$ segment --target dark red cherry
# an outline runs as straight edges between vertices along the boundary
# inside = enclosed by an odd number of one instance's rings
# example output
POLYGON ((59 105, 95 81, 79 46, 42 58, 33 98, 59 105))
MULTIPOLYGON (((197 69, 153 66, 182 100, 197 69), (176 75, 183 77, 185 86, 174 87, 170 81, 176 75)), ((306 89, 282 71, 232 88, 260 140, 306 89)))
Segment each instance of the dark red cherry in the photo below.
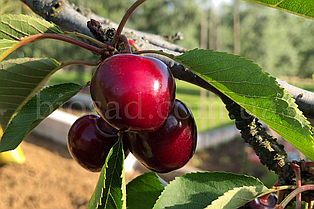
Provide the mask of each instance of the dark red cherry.
MULTIPOLYGON (((100 116, 93 114, 87 114, 77 119, 72 125, 68 133, 67 142, 68 148, 71 155, 81 166, 88 170, 95 172, 101 171, 104 164, 107 156, 111 148, 118 140, 118 131, 107 124, 100 116)), ((126 145, 124 148, 125 157, 129 154, 129 150, 126 145)))
POLYGON ((269 195, 263 196, 255 199, 245 205, 243 208, 252 209, 275 209, 275 207, 277 203, 277 199, 275 195, 271 194, 269 195))
POLYGON ((176 99, 173 108, 164 124, 159 129, 154 132, 146 133, 127 133, 125 137, 129 144, 130 149, 134 156, 145 166, 151 170, 162 173, 169 172, 183 167, 193 155, 195 151, 197 140, 197 130, 193 116, 190 111, 183 102, 176 99))
POLYGON ((119 130, 127 130, 135 132, 151 132, 158 129, 165 121, 173 105, 175 97, 175 83, 172 74, 164 63, 156 59, 137 55, 127 54, 119 54, 108 58, 99 65, 92 77, 91 82, 90 90, 93 103, 96 110, 109 124, 119 130))

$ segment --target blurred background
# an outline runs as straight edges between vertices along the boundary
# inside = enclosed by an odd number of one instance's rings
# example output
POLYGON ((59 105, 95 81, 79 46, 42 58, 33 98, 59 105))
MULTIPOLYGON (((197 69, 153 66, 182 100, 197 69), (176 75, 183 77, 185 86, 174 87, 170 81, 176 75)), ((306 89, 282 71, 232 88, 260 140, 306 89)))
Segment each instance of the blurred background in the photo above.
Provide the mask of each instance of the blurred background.
MULTIPOLYGON (((234 0, 155 0, 145 2, 131 16, 126 27, 164 36, 172 36, 180 31, 185 39, 174 42, 188 49, 200 48, 220 51, 239 55, 255 62, 266 72, 291 84, 310 91, 314 91, 313 75, 314 55, 314 22, 288 13, 244 1, 234 0)), ((200 170, 234 172, 258 177, 268 186, 273 185, 276 180, 276 175, 260 164, 252 149, 244 143, 234 126, 234 122, 230 120, 222 102, 213 94, 188 83, 177 80, 177 98, 185 102, 192 111, 197 123, 199 135, 199 144, 196 154, 188 164, 185 170, 173 172, 163 177, 169 180, 185 172, 200 170)), ((43 40, 24 46, 10 55, 7 59, 26 57, 47 57, 54 58, 60 62, 76 60, 96 61, 98 57, 87 51, 76 47, 68 44, 53 40, 43 40)), ((58 130, 53 130, 53 126, 48 121, 47 128, 38 126, 37 133, 32 133, 23 143, 26 159, 32 159, 27 155, 27 151, 32 152, 28 145, 43 148, 43 156, 45 150, 57 156, 59 162, 64 159, 73 161, 69 155, 65 146, 52 145, 51 139, 60 138, 61 144, 66 140, 66 135, 50 136, 61 131, 62 127, 58 126, 58 130), (47 141, 43 142, 39 138, 43 138, 47 141)), ((68 0, 73 4, 84 10, 90 11, 118 23, 134 0, 93 0, 89 1, 81 0, 68 0)), ((95 68, 80 66, 72 66, 61 70, 53 75, 48 85, 53 85, 66 82, 86 83, 90 78, 95 68)), ((65 120, 68 125, 60 125, 67 130, 72 119, 93 111, 88 95, 90 91, 86 89, 80 98, 76 98, 63 106, 60 111, 65 112, 64 116, 54 116, 65 120)), ((70 198, 71 205, 64 208, 84 208, 92 192, 98 176, 85 171, 75 163, 68 166, 66 172, 76 172, 75 177, 80 176, 77 172, 87 172, 81 175, 85 180, 87 175, 92 181, 83 185, 90 188, 90 193, 79 195, 72 191, 70 198)), ((10 182, 14 182, 18 178, 22 185, 31 175, 13 178, 9 171, 15 174, 20 169, 7 165, 0 167, 0 188, 12 189, 15 184, 10 182)), ((24 14, 35 15, 29 8, 18 0, 0 0, 0 14, 24 14)), ((273 132, 276 137, 284 143, 291 159, 299 159, 302 155, 273 132)), ((34 208, 43 208, 41 205, 36 206, 41 200, 31 195, 24 200, 34 208)), ((4 206, 17 207, 17 198, 9 196, 2 201, 4 206)), ((138 165, 137 172, 130 174, 130 179, 146 170, 138 165)), ((30 173, 28 163, 32 162, 27 160, 25 165, 21 165, 30 173)), ((43 165, 40 169, 45 170, 46 174, 52 172, 43 165)), ((55 206, 46 208, 63 208, 63 204, 55 206)), ((32 170, 40 170, 35 166, 32 170)), ((39 162, 46 158, 42 156, 39 162)))

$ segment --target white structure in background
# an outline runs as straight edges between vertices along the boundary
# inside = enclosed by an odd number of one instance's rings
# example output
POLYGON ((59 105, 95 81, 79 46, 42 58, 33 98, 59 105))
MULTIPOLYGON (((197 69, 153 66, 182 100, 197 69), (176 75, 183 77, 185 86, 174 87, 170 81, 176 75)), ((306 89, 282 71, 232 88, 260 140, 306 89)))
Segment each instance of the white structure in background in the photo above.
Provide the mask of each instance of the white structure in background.
MULTIPOLYGON (((67 134, 72 124, 76 121, 78 117, 60 110, 56 110, 48 117, 37 126, 33 131, 35 133, 41 136, 52 139, 58 143, 62 144, 66 146, 67 144, 67 134)), ((238 131, 233 124, 232 126, 228 126, 208 132, 198 134, 198 139, 197 150, 203 149, 207 147, 213 146, 221 143, 229 141, 240 135, 238 131)), ((132 171, 137 165, 137 161, 135 157, 130 153, 128 157, 126 158, 125 163, 125 171, 128 172, 132 171)))

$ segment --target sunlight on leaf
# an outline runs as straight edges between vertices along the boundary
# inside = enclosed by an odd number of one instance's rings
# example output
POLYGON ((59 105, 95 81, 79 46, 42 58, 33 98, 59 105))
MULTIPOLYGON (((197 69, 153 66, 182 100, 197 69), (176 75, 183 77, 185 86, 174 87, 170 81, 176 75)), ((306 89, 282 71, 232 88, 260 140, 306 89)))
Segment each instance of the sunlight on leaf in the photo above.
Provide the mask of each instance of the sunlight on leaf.
POLYGON ((246 1, 258 4, 281 10, 287 12, 306 18, 314 20, 314 1, 310 0, 244 0, 246 1))
POLYGON ((310 159, 314 161, 314 143, 312 134, 312 128, 309 123, 298 108, 290 94, 278 85, 275 78, 262 71, 262 69, 251 61, 235 55, 209 50, 202 50, 194 49, 174 58, 217 89, 222 93, 244 108, 250 113, 262 121, 310 159))
POLYGON ((124 157, 123 144, 121 138, 111 149, 106 159, 106 161, 103 167, 97 184, 94 192, 87 208, 88 209, 102 209, 106 208, 115 209, 126 209, 126 187, 125 183, 124 162, 124 157))
POLYGON ((215 200, 208 206, 204 209, 233 209, 238 208, 249 202, 253 200, 262 193, 267 192, 267 188, 266 187, 262 187, 262 189, 260 185, 256 186, 248 186, 238 187, 228 191, 221 196, 217 199, 215 200))
POLYGON ((31 16, 23 15, 22 14, 18 15, 5 14, 0 16, 0 60, 2 60, 8 55, 9 51, 12 51, 22 37, 23 37, 40 33, 54 33, 59 34, 63 32, 54 24, 47 21, 46 20, 31 16))
POLYGON ((6 14, 0 16, 0 39, 12 40, 19 41, 20 37, 22 37, 36 34, 41 33, 62 33, 62 31, 54 24, 47 21, 46 20, 31 16, 23 15, 14 15, 6 14))
POLYGON ((234 189, 234 188, 247 186, 248 187, 252 186, 256 192, 260 193, 268 189, 257 179, 244 175, 240 175, 231 173, 215 172, 198 172, 196 173, 190 173, 176 178, 167 185, 159 198, 156 203, 153 209, 169 208, 173 207, 177 209, 191 208, 196 209, 204 209, 209 205, 215 200, 222 196, 227 192, 234 189))

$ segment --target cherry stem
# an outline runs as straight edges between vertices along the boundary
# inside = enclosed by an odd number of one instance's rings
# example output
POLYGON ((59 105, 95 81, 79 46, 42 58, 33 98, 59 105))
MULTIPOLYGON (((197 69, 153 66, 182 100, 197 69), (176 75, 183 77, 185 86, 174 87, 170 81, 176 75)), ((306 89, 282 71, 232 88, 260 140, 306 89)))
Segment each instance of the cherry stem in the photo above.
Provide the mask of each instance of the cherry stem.
POLYGON ((51 71, 50 75, 54 74, 57 71, 67 66, 72 65, 79 65, 92 66, 96 66, 100 63, 98 61, 94 62, 77 61, 76 61, 68 61, 70 62, 62 63, 60 64, 57 68, 52 71, 51 71))
POLYGON ((308 185, 304 185, 300 187, 299 187, 290 193, 278 206, 282 206, 283 208, 287 206, 291 200, 293 200, 298 194, 303 192, 306 191, 310 190, 314 190, 314 184, 310 184, 308 185))
POLYGON ((136 51, 140 51, 141 50, 139 46, 132 40, 128 40, 129 44, 133 47, 134 47, 136 51))
POLYGON ((122 152, 124 157, 123 158, 125 159, 124 151, 123 144, 123 139, 124 131, 121 131, 121 130, 117 133, 119 142, 122 143, 122 148, 123 148, 122 152))
POLYGON ((149 54, 147 53, 157 54, 165 56, 182 65, 185 69, 189 69, 190 67, 181 61, 175 58, 175 55, 166 53, 161 50, 157 51, 159 50, 141 50, 143 51, 137 51, 132 53, 135 54, 149 54))
POLYGON ((74 32, 72 32, 64 31, 63 35, 68 36, 73 36, 83 38, 92 42, 96 44, 101 47, 106 49, 111 47, 112 46, 106 45, 106 44, 95 39, 91 37, 80 33, 74 32))
POLYGON ((126 23, 130 16, 137 7, 146 1, 147 0, 137 0, 127 11, 123 17, 118 27, 111 43, 111 46, 116 47, 116 45, 119 39, 123 29, 126 23))
POLYGON ((60 68, 63 68, 70 65, 80 65, 91 66, 95 66, 99 65, 99 62, 98 61, 94 62, 78 61, 68 61, 70 62, 63 63, 59 66, 63 66, 60 68))
MULTIPOLYGON (((99 64, 98 61, 94 62, 77 61, 76 61, 68 61, 70 62, 62 63, 57 67, 57 68, 50 72, 48 76, 46 77, 49 77, 59 70, 67 66, 72 65, 80 65, 93 66, 97 66, 99 64)), ((42 85, 43 82, 45 82, 45 80, 42 80, 40 84, 39 85, 39 86, 42 85)))
MULTIPOLYGON (((174 55, 173 54, 169 54, 164 52, 161 50, 160 51, 156 50, 143 50, 139 51, 133 52, 133 54, 143 54, 147 53, 146 54, 150 53, 162 55, 167 57, 177 62, 178 62, 180 61, 176 60, 174 55)), ((181 62, 180 64, 182 64, 184 66, 181 62)))
POLYGON ((125 46, 127 53, 132 54, 132 51, 127 37, 123 34, 121 34, 120 37, 122 40, 125 46))
MULTIPOLYGON (((301 175, 300 166, 296 164, 294 164, 293 167, 294 173, 295 171, 296 179, 296 186, 297 188, 301 187, 301 175)), ((300 193, 296 195, 296 207, 294 208, 298 209, 301 209, 301 193, 300 193)))
POLYGON ((3 53, 0 57, 0 61, 2 60, 12 52, 18 48, 22 46, 37 40, 46 39, 54 39, 66 42, 80 47, 88 50, 97 54, 102 55, 104 49, 93 46, 78 40, 62 35, 58 34, 46 33, 39 33, 41 34, 37 34, 29 36, 23 38, 12 47, 3 53))

